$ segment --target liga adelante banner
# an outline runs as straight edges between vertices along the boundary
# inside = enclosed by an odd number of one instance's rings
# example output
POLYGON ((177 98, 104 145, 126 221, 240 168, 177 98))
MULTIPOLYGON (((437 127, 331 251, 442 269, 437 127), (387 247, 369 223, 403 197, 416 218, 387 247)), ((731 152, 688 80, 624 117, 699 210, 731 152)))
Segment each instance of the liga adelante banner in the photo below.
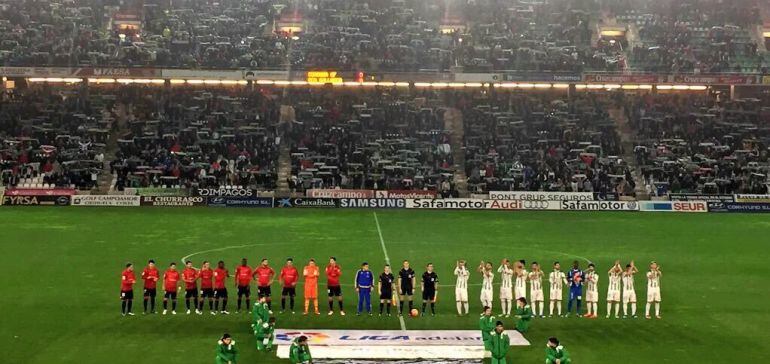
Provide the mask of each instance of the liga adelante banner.
POLYGON ((540 191, 491 191, 489 194, 489 199, 494 200, 528 200, 551 201, 589 201, 594 200, 594 196, 592 192, 562 192, 540 191))
MULTIPOLYGON (((314 329, 298 330, 276 329, 275 334, 276 345, 287 345, 298 336, 306 336, 310 345, 325 346, 391 346, 395 345, 402 346, 483 346, 482 336, 478 330, 366 330, 336 330, 314 329)), ((526 346, 530 343, 516 331, 509 331, 510 345, 515 346, 526 346)))
POLYGON ((141 196, 125 195, 76 195, 72 196, 71 203, 72 206, 106 206, 129 207, 137 207, 141 205, 141 196))

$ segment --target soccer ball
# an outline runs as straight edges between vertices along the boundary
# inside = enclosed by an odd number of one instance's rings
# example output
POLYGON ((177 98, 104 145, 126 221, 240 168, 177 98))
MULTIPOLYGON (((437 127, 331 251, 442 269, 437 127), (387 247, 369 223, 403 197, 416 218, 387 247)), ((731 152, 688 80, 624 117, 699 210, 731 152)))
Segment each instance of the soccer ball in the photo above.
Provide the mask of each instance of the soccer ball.
POLYGON ((417 317, 419 316, 419 312, 418 309, 412 309, 410 312, 410 316, 413 317, 417 317))

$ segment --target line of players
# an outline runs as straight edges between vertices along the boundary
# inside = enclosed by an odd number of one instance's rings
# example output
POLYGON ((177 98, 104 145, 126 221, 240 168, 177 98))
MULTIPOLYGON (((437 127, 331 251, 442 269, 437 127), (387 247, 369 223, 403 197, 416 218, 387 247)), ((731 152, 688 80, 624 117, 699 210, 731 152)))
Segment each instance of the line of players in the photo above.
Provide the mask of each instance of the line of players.
MULTIPOLYGON (((559 316, 569 316, 574 303, 578 317, 594 318, 598 317, 599 285, 600 276, 593 263, 589 263, 586 271, 581 270, 579 262, 574 260, 572 268, 565 273, 561 271, 560 262, 553 262, 553 270, 548 274, 549 294, 549 317, 554 315, 555 307, 559 316), (568 285, 569 295, 566 314, 562 315, 563 286, 568 285), (584 284, 586 288, 585 299, 587 303, 587 314, 583 316, 581 310, 584 284)), ((509 259, 504 259, 496 271, 501 275, 500 298, 504 317, 510 317, 512 298, 527 297, 527 285, 529 285, 529 301, 535 316, 544 317, 544 293, 543 282, 545 275, 536 261, 531 264, 531 271, 527 273, 524 260, 516 261, 512 268, 509 259)), ((623 318, 630 317, 637 318, 637 300, 634 282, 638 269, 632 261, 623 268, 617 259, 608 272, 607 307, 606 317, 610 318, 613 312, 616 318, 620 318, 621 302, 623 309, 623 318)), ((649 264, 649 270, 646 274, 647 282, 647 302, 644 316, 651 319, 650 310, 654 304, 656 317, 660 320, 660 280, 662 276, 659 265, 654 261, 649 264)), ((457 313, 463 315, 463 308, 467 314, 467 282, 469 274, 464 261, 459 261, 455 270, 456 280, 457 313)), ((483 284, 480 298, 483 306, 492 307, 494 274, 492 263, 482 261, 477 269, 482 275, 483 284)))
MULTIPOLYGON (((187 313, 202 314, 206 300, 211 314, 230 314, 227 310, 228 294, 225 280, 233 277, 238 290, 237 311, 241 311, 243 297, 246 301, 246 311, 250 306, 250 289, 252 280, 256 281, 259 298, 265 298, 268 308, 272 309, 271 287, 276 274, 265 259, 253 270, 244 257, 234 276, 230 275, 223 261, 219 261, 215 270, 205 260, 200 269, 194 268, 191 261, 187 261, 181 275, 173 261, 163 274, 163 314, 167 313, 170 300, 172 314, 176 314, 178 283, 180 279, 184 282, 187 313), (200 280, 200 292, 196 285, 200 280)), ((598 317, 598 288, 599 276, 592 262, 584 273, 576 260, 568 273, 561 272, 559 262, 553 263, 553 271, 548 275, 550 305, 549 316, 553 316, 555 307, 562 317, 562 285, 569 286, 568 316, 575 302, 577 316, 581 316, 582 288, 586 284, 587 318, 598 317)), ((529 301, 533 304, 533 315, 544 317, 543 272, 537 262, 532 263, 530 273, 525 268, 525 261, 521 260, 511 266, 511 261, 504 259, 496 271, 501 275, 500 300, 504 317, 509 317, 514 303, 513 298, 527 297, 527 283, 530 287, 529 301)), ((385 265, 376 282, 380 300, 380 314, 391 315, 391 307, 398 302, 400 316, 406 305, 411 313, 416 282, 416 273, 405 259, 396 279, 389 265, 385 265)), ((623 317, 631 316, 636 317, 636 294, 634 286, 634 275, 639 272, 633 261, 626 265, 625 271, 617 260, 608 272, 607 317, 611 316, 613 306, 616 319, 619 315, 622 292, 623 317)), ((358 297, 357 315, 366 312, 372 315, 371 296, 376 281, 367 263, 363 263, 355 276, 354 284, 358 297)), ((278 278, 282 287, 281 298, 281 313, 288 307, 291 312, 295 312, 296 286, 299 280, 299 272, 294 265, 293 259, 288 258, 278 278)), ((330 257, 325 273, 327 280, 329 315, 334 314, 334 301, 338 303, 340 315, 345 315, 340 280, 342 272, 334 257, 330 257)), ((304 314, 308 314, 312 301, 315 314, 320 314, 317 287, 320 269, 311 258, 302 271, 304 279, 304 314)), ((456 277, 455 296, 458 315, 469 315, 468 284, 470 274, 465 261, 457 261, 454 271, 456 277)), ((160 272, 151 259, 140 275, 144 282, 144 313, 155 313, 155 301, 160 272)), ((434 316, 439 280, 432 264, 428 264, 421 278, 422 304, 422 315, 425 315, 428 304, 434 316)), ((647 274, 647 304, 645 314, 650 319, 650 308, 654 303, 656 317, 660 319, 660 279, 662 274, 657 263, 653 261, 647 274)), ((133 287, 136 281, 132 264, 128 263, 122 274, 121 291, 122 315, 132 315, 133 287)), ((482 275, 481 306, 492 307, 494 274, 492 263, 482 261, 476 271, 482 275)))

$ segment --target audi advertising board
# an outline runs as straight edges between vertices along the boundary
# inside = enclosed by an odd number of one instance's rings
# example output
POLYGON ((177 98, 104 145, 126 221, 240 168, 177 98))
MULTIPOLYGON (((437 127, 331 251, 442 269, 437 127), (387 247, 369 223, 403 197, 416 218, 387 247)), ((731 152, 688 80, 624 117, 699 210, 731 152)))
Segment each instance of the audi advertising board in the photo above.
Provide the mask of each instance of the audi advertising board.
POLYGON ((486 209, 495 210, 558 210, 560 207, 557 201, 516 200, 494 200, 472 199, 407 199, 405 207, 413 209, 461 209, 482 210, 486 209))
POLYGON ((638 201, 561 201, 561 210, 578 211, 638 211, 639 209, 638 201))
POLYGON ((339 207, 344 208, 406 208, 406 203, 405 199, 399 198, 383 198, 361 199, 348 199, 344 198, 339 200, 339 207))
POLYGON ((489 199, 494 200, 530 200, 553 201, 562 201, 566 200, 573 201, 590 201, 594 199, 593 193, 589 192, 559 192, 537 191, 491 191, 489 194, 489 199))
POLYGON ((273 208, 273 198, 267 197, 258 198, 242 197, 208 197, 207 204, 210 207, 240 207, 263 208, 273 208))

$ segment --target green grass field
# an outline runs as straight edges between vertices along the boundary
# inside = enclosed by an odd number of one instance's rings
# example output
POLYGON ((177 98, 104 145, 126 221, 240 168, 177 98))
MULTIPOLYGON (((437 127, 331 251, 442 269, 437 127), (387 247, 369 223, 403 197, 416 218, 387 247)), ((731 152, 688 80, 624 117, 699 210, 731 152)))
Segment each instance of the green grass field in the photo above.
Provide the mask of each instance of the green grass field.
MULTIPOLYGON (((351 281, 360 262, 368 260, 377 274, 385 260, 372 210, 205 209, 23 208, 1 207, 0 212, 0 265, 6 273, 0 275, 0 349, 4 363, 212 363, 216 339, 226 330, 240 343, 243 363, 274 363, 278 358, 256 354, 246 315, 214 316, 150 316, 120 317, 118 296, 120 273, 126 260, 134 262, 139 272, 148 258, 155 258, 162 271, 168 263, 191 254, 197 266, 201 260, 225 260, 231 271, 242 256, 248 257, 252 265, 265 256, 277 270, 288 255, 302 264, 311 256, 324 262, 331 255, 337 256, 343 269, 343 282, 351 281)), ((767 278, 770 274, 766 251, 770 238, 770 219, 764 215, 726 214, 511 212, 379 210, 377 214, 388 253, 395 264, 408 258, 420 274, 426 262, 433 262, 444 285, 454 283, 452 272, 456 258, 467 259, 473 267, 482 259, 498 262, 504 257, 545 262, 549 272, 552 260, 567 262, 586 256, 605 273, 614 259, 636 260, 643 269, 653 258, 662 264, 663 320, 633 320, 561 318, 535 319, 527 336, 533 346, 513 348, 509 357, 519 363, 542 363, 546 337, 557 335, 578 363, 617 363, 754 362, 770 352, 767 278)), ((342 328, 399 329, 398 318, 339 316, 304 317, 299 315, 278 315, 279 328, 342 328)), ((437 318, 406 319, 408 329, 477 329, 477 316, 456 318, 452 287, 440 288, 437 318)), ((646 288, 642 274, 636 279, 642 317, 646 288)), ((477 285, 470 290, 472 312, 480 311, 477 285)), ((345 287, 347 312, 353 312, 354 298, 352 287, 345 287)), ((599 296, 604 300, 607 278, 603 273, 599 296)), ((140 296, 133 311, 142 312, 140 296)), ((599 310, 603 317, 606 303, 600 302, 599 310)), ((134 291, 141 296, 141 281, 134 291)), ((235 309, 231 288, 231 313, 235 309)), ((470 283, 481 283, 476 274, 470 283)))

